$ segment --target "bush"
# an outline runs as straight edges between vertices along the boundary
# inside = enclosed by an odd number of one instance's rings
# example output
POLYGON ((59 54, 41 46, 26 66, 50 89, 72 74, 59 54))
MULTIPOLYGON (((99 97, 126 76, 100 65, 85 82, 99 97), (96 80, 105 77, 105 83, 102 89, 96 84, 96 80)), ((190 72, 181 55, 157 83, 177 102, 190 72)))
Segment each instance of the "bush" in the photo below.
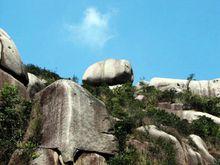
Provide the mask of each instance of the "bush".
POLYGON ((193 133, 202 137, 206 138, 211 137, 215 137, 219 138, 220 141, 220 128, 216 123, 215 124, 213 120, 204 116, 201 116, 198 120, 194 120, 191 125, 191 129, 193 133))
POLYGON ((201 118, 191 124, 186 120, 182 120, 176 115, 157 108, 158 103, 162 101, 174 102, 178 100, 189 106, 196 107, 205 111, 210 110, 214 113, 218 113, 219 98, 205 98, 192 94, 190 90, 187 90, 182 93, 177 93, 174 90, 160 91, 153 87, 145 86, 137 92, 144 95, 146 99, 143 101, 135 100, 135 90, 132 84, 128 83, 111 90, 109 89, 108 85, 104 84, 99 86, 91 86, 87 84, 82 85, 91 92, 96 97, 104 102, 111 116, 112 116, 118 119, 114 126, 114 132, 119 142, 118 147, 119 153, 108 162, 111 164, 144 164, 152 163, 163 164, 175 164, 175 152, 171 142, 162 140, 144 139, 151 143, 147 155, 143 156, 139 153, 133 150, 129 150, 126 142, 129 137, 133 137, 135 128, 141 126, 146 122, 156 125, 162 130, 167 129, 175 131, 181 141, 180 135, 187 136, 194 133, 202 137, 205 137, 208 142, 215 143, 218 149, 218 143, 220 135, 219 128, 211 119, 201 118))
POLYGON ((167 102, 174 103, 176 98, 176 91, 174 89, 170 89, 170 90, 161 91, 159 96, 158 99, 160 102, 167 102))
POLYGON ((171 165, 169 164, 175 165, 176 163, 175 156, 176 156, 174 147, 173 146, 172 142, 165 140, 161 138, 160 138, 156 140, 151 138, 150 143, 151 141, 149 149, 148 154, 149 159, 153 162, 158 162, 158 164, 171 165))
POLYGON ((129 146, 127 150, 124 152, 115 156, 108 161, 108 164, 111 165, 134 165, 138 164, 137 161, 138 163, 138 158, 139 156, 137 152, 133 147, 129 146))
POLYGON ((48 85, 52 83, 57 80, 61 79, 61 77, 56 73, 47 69, 43 68, 40 67, 32 64, 27 64, 26 67, 27 72, 31 73, 42 79, 46 80, 47 81, 46 85, 48 85))
POLYGON ((156 123, 154 124, 160 127, 161 123, 163 125, 172 127, 177 129, 179 133, 182 133, 184 135, 188 135, 190 131, 190 126, 187 120, 181 120, 179 117, 172 113, 169 113, 163 110, 154 108, 149 108, 147 111, 147 116, 151 118, 156 123))
POLYGON ((105 84, 96 87, 86 84, 82 85, 88 90, 95 96, 100 99, 104 102, 110 114, 114 117, 118 118, 120 120, 114 126, 114 131, 115 135, 117 138, 119 143, 118 148, 120 153, 119 154, 115 159, 114 161, 123 161, 121 160, 126 161, 125 155, 126 149, 126 144, 127 136, 131 133, 132 133, 133 128, 135 128, 141 125, 142 123, 142 119, 144 118, 143 105, 140 101, 134 99, 134 88, 131 83, 126 83, 128 84, 123 84, 123 85, 112 90, 110 90, 108 86, 105 84))
POLYGON ((16 149, 17 143, 21 142, 27 126, 31 108, 31 103, 28 101, 26 101, 19 96, 18 89, 14 86, 9 85, 5 84, 0 92, 0 102, 1 100, 0 112, 0 160, 3 164, 9 161, 9 159, 14 150, 16 149))
POLYGON ((178 96, 181 101, 188 107, 192 109, 195 109, 199 111, 206 112, 213 115, 218 116, 220 117, 220 98, 216 97, 209 97, 201 96, 193 94, 190 92, 185 91, 185 92, 179 94, 178 96))

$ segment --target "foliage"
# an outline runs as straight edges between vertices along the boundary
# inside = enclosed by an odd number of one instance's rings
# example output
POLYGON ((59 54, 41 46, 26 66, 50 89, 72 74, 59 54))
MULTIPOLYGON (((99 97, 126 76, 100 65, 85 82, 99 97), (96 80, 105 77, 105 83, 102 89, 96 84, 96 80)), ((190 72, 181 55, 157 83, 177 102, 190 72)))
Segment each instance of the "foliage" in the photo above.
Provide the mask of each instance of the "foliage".
POLYGON ((61 79, 61 77, 56 73, 50 70, 43 68, 40 67, 32 64, 27 64, 26 67, 27 72, 31 73, 42 79, 46 80, 46 85, 48 85, 52 83, 57 80, 61 79))
POLYGON ((22 141, 23 136, 25 132, 26 127, 28 123, 29 115, 30 115, 31 103, 28 101, 26 101, 19 96, 19 92, 17 88, 14 86, 8 85, 6 83, 0 92, 0 102, 1 100, 0 112, 0 161, 5 163, 9 160, 10 156, 12 153, 16 148, 17 143, 22 141))
POLYGON ((191 128, 192 132, 202 137, 206 138, 211 137, 215 137, 219 138, 220 141, 220 128, 217 124, 213 122, 213 120, 204 116, 201 116, 198 120, 194 120, 192 123, 191 128))
POLYGON ((145 156, 145 157, 144 161, 143 159, 141 160, 145 162, 145 164, 162 164, 166 165, 173 164, 175 165, 176 163, 176 154, 173 143, 172 141, 164 139, 165 138, 156 138, 156 139, 150 136, 149 137, 149 132, 146 130, 147 131, 143 132, 136 131, 134 134, 135 139, 136 139, 141 142, 145 142, 148 141, 147 146, 144 152, 142 151, 145 156))
POLYGON ((79 82, 79 80, 77 76, 75 75, 73 75, 71 79, 73 81, 77 83, 79 82))
POLYGON ((168 102, 172 103, 175 102, 177 95, 176 91, 173 89, 162 91, 159 90, 152 86, 145 85, 145 84, 140 82, 141 89, 138 94, 144 95, 146 97, 146 101, 145 104, 149 106, 149 105, 153 106, 157 106, 158 102, 168 102))
MULTIPOLYGON (((150 142, 150 148, 148 148, 148 154, 143 157, 140 152, 132 152, 128 148, 126 142, 129 137, 133 136, 135 128, 143 125, 146 121, 158 126, 161 130, 168 129, 172 131, 182 139, 181 135, 185 137, 193 133, 202 137, 213 144, 218 144, 219 138, 219 127, 211 119, 203 117, 195 121, 191 125, 187 120, 183 120, 174 114, 157 108, 158 102, 182 102, 185 106, 196 108, 196 109, 214 114, 218 114, 219 98, 203 97, 195 95, 189 90, 186 90, 182 93, 178 93, 174 90, 160 91, 154 87, 143 84, 141 89, 137 92, 131 84, 127 83, 113 89, 112 90, 105 84, 98 86, 91 86, 87 84, 82 85, 91 92, 96 97, 104 102, 110 114, 118 120, 114 125, 114 131, 119 143, 118 147, 119 153, 110 160, 110 164, 128 164, 132 161, 133 165, 139 161, 134 162, 134 159, 140 159, 142 156, 142 163, 149 164, 153 163, 160 164, 175 164, 175 152, 171 143, 172 142, 161 140, 162 139, 156 140, 148 138, 148 142, 150 142), (136 100, 135 96, 139 94, 144 95, 146 99, 142 101, 136 100)), ((192 81, 194 76, 193 75, 188 78, 189 83, 192 81)))
POLYGON ((183 93, 179 93, 177 96, 180 101, 187 107, 191 109, 194 109, 202 112, 206 112, 213 115, 218 116, 220 117, 220 98, 216 97, 209 97, 196 95, 191 92, 192 91, 184 91, 183 93))
POLYGON ((109 160, 108 164, 111 165, 133 165, 137 164, 138 159, 138 155, 139 156, 137 152, 133 147, 129 146, 127 150, 125 152, 118 154, 109 160))
POLYGON ((190 74, 187 78, 188 82, 187 80, 187 86, 186 84, 187 89, 185 90, 190 91, 190 83, 193 79, 194 81, 195 74, 191 73, 193 74, 190 74))
POLYGON ((190 132, 190 126, 187 120, 181 120, 179 117, 172 113, 169 113, 163 110, 155 108, 151 108, 147 110, 147 116, 153 119, 155 123, 155 125, 160 126, 161 124, 167 126, 169 126, 175 128, 181 133, 184 135, 188 135, 190 132))
POLYGON ((65 79, 74 81, 74 82, 78 83, 79 81, 78 77, 75 75, 74 75, 70 78, 65 78, 61 77, 56 73, 55 72, 48 69, 39 67, 39 66, 31 64, 27 64, 26 67, 27 72, 31 73, 42 79, 46 80, 46 85, 49 85, 57 80, 61 79, 65 79))
POLYGON ((146 98, 145 105, 146 107, 150 106, 154 106, 155 107, 160 102, 168 102, 172 103, 175 102, 179 102, 183 103, 185 108, 188 109, 194 109, 202 112, 206 112, 213 115, 218 116, 220 117, 220 98, 216 97, 211 97, 201 96, 194 94, 190 91, 186 90, 181 93, 176 93, 176 91, 171 89, 171 90, 160 91, 154 87, 150 86, 144 86, 140 94, 144 95, 146 98))
POLYGON ((38 143, 35 143, 31 141, 26 141, 28 142, 20 142, 17 144, 17 148, 22 150, 22 154, 21 156, 23 161, 27 163, 27 161, 28 163, 30 159, 34 159, 38 157, 38 153, 37 155, 34 151, 38 145, 38 143))
POLYGON ((105 103, 108 110, 111 115, 119 120, 114 126, 114 131, 119 143, 118 147, 120 154, 114 159, 126 161, 125 155, 126 149, 126 144, 127 136, 131 133, 133 129, 142 124, 142 119, 145 117, 144 112, 142 109, 144 108, 143 104, 139 101, 134 99, 134 87, 129 83, 125 84, 123 84, 123 85, 112 90, 110 90, 108 86, 106 84, 99 86, 93 87, 95 86, 90 86, 87 84, 82 85, 88 90, 95 96, 100 99, 105 103))
POLYGON ((174 148, 172 142, 170 141, 165 140, 161 138, 157 138, 159 139, 151 139, 150 142, 151 142, 149 148, 147 155, 148 155, 149 159, 153 162, 158 162, 158 164, 171 165, 169 164, 175 165, 176 163, 175 156, 176 156, 174 148))
POLYGON ((176 94, 177 95, 175 90, 173 89, 169 89, 171 90, 160 91, 160 95, 158 96, 158 100, 161 102, 167 102, 174 103, 176 98, 176 94))

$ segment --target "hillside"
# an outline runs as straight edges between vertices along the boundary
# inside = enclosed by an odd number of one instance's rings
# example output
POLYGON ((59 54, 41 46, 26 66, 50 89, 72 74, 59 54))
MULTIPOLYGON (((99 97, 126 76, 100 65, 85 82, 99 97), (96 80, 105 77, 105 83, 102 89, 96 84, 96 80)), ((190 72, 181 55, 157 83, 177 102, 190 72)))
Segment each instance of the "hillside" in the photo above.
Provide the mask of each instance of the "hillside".
POLYGON ((63 78, 56 73, 45 68, 41 68, 33 64, 23 65, 21 58, 14 43, 5 31, 0 28, 0 49, 1 53, 0 64, 0 158, 0 164, 24 164, 47 165, 54 164, 99 165, 116 165, 175 164, 179 165, 192 164, 220 164, 220 79, 197 81, 192 74, 184 80, 161 78, 154 78, 149 82, 143 80, 136 85, 133 84, 134 75, 131 63, 126 60, 109 59, 98 62, 88 67, 82 78, 82 84, 77 83, 77 77, 69 78, 63 78))

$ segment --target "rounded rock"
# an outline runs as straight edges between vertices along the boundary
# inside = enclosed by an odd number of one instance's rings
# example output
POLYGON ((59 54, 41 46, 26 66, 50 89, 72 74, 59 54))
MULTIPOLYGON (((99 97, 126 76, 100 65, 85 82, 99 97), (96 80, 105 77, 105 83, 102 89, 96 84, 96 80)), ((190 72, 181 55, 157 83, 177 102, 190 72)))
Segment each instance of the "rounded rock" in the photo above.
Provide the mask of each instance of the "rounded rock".
POLYGON ((22 62, 18 51, 15 44, 8 34, 2 29, 0 27, 0 64, 0 68, 10 74, 25 85, 29 84, 28 83, 28 78, 27 73, 24 66, 22 62))
POLYGON ((130 63, 128 62, 130 61, 125 60, 107 59, 108 60, 101 61, 94 64, 88 67, 84 74, 82 79, 84 84, 85 83, 92 85, 98 85, 102 84, 113 85, 123 84, 129 82, 133 82, 133 71, 130 63))

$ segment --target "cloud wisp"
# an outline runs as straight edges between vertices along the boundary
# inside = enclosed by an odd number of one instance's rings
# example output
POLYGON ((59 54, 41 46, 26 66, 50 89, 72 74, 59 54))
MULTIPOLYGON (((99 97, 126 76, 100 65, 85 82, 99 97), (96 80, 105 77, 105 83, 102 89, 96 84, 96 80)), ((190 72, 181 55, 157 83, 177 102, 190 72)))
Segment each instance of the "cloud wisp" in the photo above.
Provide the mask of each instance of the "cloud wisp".
POLYGON ((82 20, 79 24, 70 24, 67 26, 68 30, 69 31, 71 36, 71 40, 75 43, 79 43, 89 47, 92 48, 99 49, 103 47, 108 41, 114 37, 114 35, 111 31, 110 27, 109 26, 109 21, 112 15, 112 13, 111 12, 105 13, 103 14, 93 7, 88 7, 84 12, 84 16, 82 20))

